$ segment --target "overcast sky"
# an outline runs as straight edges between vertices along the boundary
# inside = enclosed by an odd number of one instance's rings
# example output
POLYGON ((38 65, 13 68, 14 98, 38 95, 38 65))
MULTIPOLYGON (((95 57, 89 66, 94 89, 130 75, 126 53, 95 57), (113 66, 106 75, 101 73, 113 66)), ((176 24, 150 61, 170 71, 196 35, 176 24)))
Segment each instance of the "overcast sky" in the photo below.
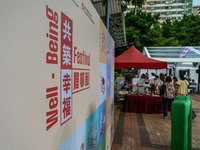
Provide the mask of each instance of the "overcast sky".
POLYGON ((200 6, 200 0, 193 0, 193 7, 196 6, 200 6))

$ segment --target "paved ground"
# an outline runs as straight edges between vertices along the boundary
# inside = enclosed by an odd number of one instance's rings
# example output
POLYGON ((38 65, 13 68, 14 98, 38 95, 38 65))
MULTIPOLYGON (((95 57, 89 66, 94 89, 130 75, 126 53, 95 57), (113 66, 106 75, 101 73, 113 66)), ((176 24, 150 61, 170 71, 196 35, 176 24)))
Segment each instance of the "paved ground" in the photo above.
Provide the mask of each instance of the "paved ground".
MULTIPOLYGON (((162 118, 162 114, 148 114, 123 112, 122 109, 122 105, 116 103, 115 108, 115 134, 112 146, 112 150, 170 150, 171 148, 171 120, 169 116, 167 120, 162 118)), ((193 99, 193 108, 198 116, 192 121, 192 149, 195 150, 200 150, 200 95, 194 94, 189 96, 193 99)))

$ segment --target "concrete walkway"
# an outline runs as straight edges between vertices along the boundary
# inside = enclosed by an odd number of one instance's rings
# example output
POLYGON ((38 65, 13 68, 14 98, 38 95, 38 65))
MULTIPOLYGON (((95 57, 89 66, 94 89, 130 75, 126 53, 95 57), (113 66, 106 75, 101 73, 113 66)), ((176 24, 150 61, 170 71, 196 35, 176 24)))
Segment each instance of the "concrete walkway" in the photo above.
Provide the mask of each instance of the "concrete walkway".
MULTIPOLYGON (((122 107, 122 105, 116 103, 115 108, 115 134, 112 146, 112 150, 170 150, 171 148, 171 120, 169 114, 171 113, 168 113, 168 118, 164 120, 162 114, 149 114, 135 113, 123 112, 122 107)), ((193 102, 193 109, 196 112, 197 116, 192 122, 192 149, 195 150, 200 150, 200 95, 194 94, 192 95, 188 95, 192 98, 193 102)))

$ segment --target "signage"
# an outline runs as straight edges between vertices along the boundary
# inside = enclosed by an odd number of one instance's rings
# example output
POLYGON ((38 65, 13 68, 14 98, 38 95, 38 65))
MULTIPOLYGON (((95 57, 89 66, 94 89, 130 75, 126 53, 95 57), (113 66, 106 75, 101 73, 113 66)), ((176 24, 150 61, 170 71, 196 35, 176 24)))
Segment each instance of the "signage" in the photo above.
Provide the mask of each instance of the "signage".
POLYGON ((1 4, 0 7, 2 14, 0 17, 4 23, 0 25, 1 36, 0 37, 2 50, 0 56, 1 82, 1 92, 0 97, 2 101, 0 117, 2 121, 0 125, 1 140, 0 149, 44 149, 53 150, 57 149, 61 150, 88 149, 103 149, 110 148, 113 136, 114 123, 114 85, 112 85, 114 77, 114 54, 115 44, 97 13, 90 0, 82 1, 78 0, 56 1, 39 1, 39 0, 23 2, 19 0, 19 4, 22 3, 25 5, 13 5, 13 2, 7 1, 1 4), (9 121, 5 121, 9 118, 13 118, 9 121), (15 27, 11 28, 13 25, 15 21, 15 27), (10 41, 15 42, 10 45, 10 41))

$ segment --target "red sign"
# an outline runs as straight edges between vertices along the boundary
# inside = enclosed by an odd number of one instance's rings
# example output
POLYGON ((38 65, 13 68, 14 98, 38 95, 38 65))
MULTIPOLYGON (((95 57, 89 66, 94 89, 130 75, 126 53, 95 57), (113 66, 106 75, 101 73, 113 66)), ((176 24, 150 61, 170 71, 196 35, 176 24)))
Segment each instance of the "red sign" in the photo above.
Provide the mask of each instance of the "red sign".
POLYGON ((73 85, 72 92, 73 90, 72 94, 85 90, 89 88, 90 88, 90 70, 88 69, 73 69, 73 85))
POLYGON ((72 48, 73 38, 73 24, 72 20, 68 17, 62 12, 61 13, 61 112, 60 117, 61 121, 61 125, 68 121, 68 120, 72 118, 72 70, 71 72, 72 66, 72 54, 73 46, 72 48))
POLYGON ((61 69, 71 69, 72 67, 72 49, 73 49, 72 45, 73 41, 72 42, 73 38, 73 24, 72 20, 68 17, 62 12, 61 13, 61 69))

